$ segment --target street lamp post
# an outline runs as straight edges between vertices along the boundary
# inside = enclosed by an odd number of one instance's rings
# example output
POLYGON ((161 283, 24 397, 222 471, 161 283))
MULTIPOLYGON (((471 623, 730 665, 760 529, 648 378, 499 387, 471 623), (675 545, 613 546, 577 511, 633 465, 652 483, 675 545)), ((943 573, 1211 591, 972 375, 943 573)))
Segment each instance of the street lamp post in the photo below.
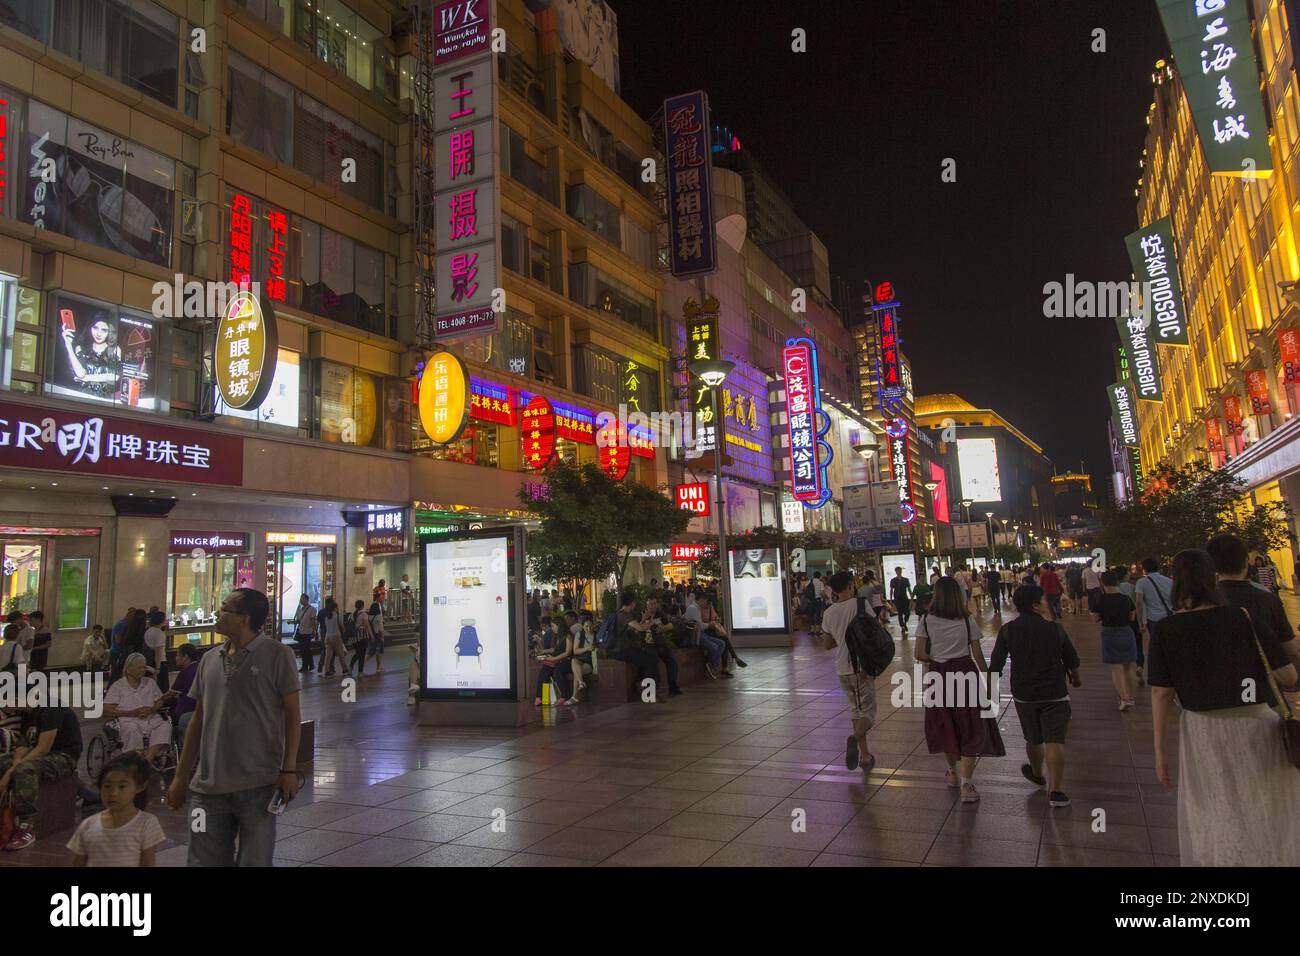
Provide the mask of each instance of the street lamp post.
POLYGON ((990 566, 992 565, 994 556, 994 548, 993 543, 994 539, 993 520, 994 512, 990 511, 985 513, 988 520, 989 536, 989 552, 990 566))
POLYGON ((973 542, 973 538, 970 527, 970 509, 974 502, 968 499, 964 499, 960 503, 965 512, 968 541, 970 549, 970 557, 972 570, 974 568, 975 554, 973 542))
MULTIPOLYGON (((930 513, 937 527, 937 519, 934 518, 936 511, 935 504, 934 493, 940 486, 939 482, 931 480, 925 482, 923 486, 930 495, 930 513)), ((919 584, 923 581, 928 581, 928 574, 922 575, 922 568, 918 568, 917 573, 918 579, 917 583, 919 584)))
POLYGON ((733 623, 730 612, 730 572, 726 542, 726 504, 724 496, 721 463, 718 390, 735 367, 734 363, 720 359, 692 361, 689 366, 689 371, 711 389, 711 402, 714 424, 714 457, 716 488, 716 504, 718 515, 718 556, 720 596, 719 606, 716 610, 722 619, 724 628, 730 633, 733 623))

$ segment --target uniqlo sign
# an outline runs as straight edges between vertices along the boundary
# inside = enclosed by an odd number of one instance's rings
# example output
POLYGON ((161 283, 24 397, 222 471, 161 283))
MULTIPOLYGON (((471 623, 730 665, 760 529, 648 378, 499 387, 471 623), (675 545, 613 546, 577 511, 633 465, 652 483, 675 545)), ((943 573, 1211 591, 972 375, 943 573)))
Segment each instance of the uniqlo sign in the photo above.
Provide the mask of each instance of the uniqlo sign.
POLYGON ((692 513, 699 516, 708 516, 710 512, 709 487, 707 483, 700 482, 680 485, 676 487, 676 496, 678 508, 692 513))

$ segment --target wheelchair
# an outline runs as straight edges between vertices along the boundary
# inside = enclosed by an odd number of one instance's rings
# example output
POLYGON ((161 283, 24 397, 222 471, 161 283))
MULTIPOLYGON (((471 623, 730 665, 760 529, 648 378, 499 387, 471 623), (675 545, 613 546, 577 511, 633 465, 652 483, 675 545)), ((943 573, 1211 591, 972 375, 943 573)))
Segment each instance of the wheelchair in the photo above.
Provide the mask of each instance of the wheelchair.
MULTIPOLYGON (((124 750, 118 718, 109 718, 98 734, 86 746, 86 771, 92 785, 96 783, 104 766, 124 750)), ((176 720, 169 712, 168 717, 172 727, 171 741, 160 757, 152 766, 161 776, 164 789, 170 785, 179 763, 180 750, 179 733, 176 720)), ((145 750, 150 746, 149 737, 145 736, 145 750)))

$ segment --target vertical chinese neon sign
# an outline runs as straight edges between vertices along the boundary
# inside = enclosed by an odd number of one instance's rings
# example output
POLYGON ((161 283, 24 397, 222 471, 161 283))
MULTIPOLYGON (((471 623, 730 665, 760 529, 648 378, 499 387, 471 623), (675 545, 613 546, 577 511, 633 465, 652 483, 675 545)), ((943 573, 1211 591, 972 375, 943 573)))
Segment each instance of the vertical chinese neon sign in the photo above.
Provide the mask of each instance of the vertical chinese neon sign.
POLYGON ((830 421, 821 408, 816 346, 812 340, 800 337, 787 340, 782 361, 786 400, 789 446, 791 461, 791 484, 793 497, 809 508, 819 508, 832 498, 826 473, 833 454, 829 445, 820 439, 829 430, 830 421))

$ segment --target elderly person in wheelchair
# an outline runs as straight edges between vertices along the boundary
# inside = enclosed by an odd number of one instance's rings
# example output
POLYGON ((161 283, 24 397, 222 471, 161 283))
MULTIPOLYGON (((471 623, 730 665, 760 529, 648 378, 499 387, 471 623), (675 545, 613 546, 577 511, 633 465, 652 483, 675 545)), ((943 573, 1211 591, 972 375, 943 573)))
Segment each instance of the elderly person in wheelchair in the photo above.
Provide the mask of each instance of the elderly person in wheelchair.
POLYGON ((123 749, 127 751, 143 751, 146 760, 153 764, 169 748, 172 738, 172 725, 169 719, 160 712, 164 707, 163 695, 156 681, 146 678, 146 660, 142 654, 132 653, 125 662, 123 676, 110 686, 105 697, 104 711, 106 716, 115 720, 123 749))

